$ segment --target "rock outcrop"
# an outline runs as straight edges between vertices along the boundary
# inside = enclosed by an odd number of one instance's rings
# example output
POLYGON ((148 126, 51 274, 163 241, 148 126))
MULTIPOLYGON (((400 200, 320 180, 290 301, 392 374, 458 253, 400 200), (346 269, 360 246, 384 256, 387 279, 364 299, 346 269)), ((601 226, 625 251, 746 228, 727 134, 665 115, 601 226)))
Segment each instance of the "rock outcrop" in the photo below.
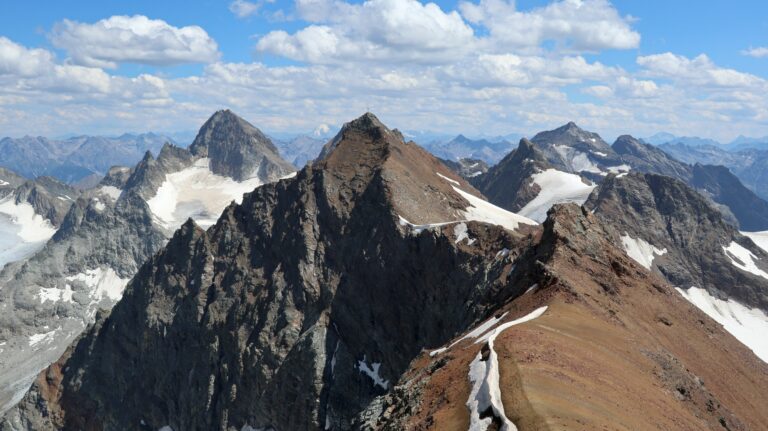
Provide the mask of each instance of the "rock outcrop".
POLYGON ((656 269, 674 285, 686 289, 694 286, 706 289, 718 297, 735 299, 742 303, 768 311, 768 278, 757 274, 761 271, 768 271, 768 254, 722 219, 721 213, 711 206, 707 200, 679 180, 654 174, 639 174, 633 173, 622 177, 609 176, 585 204, 609 228, 616 243, 630 249, 645 250, 648 266, 656 269), (756 268, 751 272, 738 267, 750 264, 732 252, 737 249, 745 249, 756 268))

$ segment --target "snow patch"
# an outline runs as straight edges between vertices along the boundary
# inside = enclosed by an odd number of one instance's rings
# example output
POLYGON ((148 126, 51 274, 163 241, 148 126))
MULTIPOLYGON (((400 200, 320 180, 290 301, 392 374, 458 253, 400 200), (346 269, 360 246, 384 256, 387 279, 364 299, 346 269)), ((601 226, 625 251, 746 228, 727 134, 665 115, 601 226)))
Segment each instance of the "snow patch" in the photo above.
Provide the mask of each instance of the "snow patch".
POLYGON ((666 248, 662 249, 659 249, 640 238, 635 239, 625 233, 621 238, 623 247, 628 256, 647 269, 650 270, 655 257, 663 255, 668 252, 666 248))
POLYGON ((764 334, 768 334, 768 315, 758 308, 751 309, 740 303, 731 299, 725 300, 714 297, 704 289, 692 287, 686 290, 675 288, 682 296, 718 323, 738 340, 753 351, 762 361, 768 363, 768 337, 764 334))
POLYGON ((74 292, 69 284, 66 284, 64 289, 55 288, 43 288, 38 292, 38 296, 41 304, 47 301, 56 302, 67 302, 72 303, 73 301, 72 297, 74 292))
POLYGON ((617 174, 622 173, 627 173, 631 170, 630 166, 626 164, 622 164, 622 165, 607 167, 607 170, 611 173, 617 174))
POLYGON ((175 431, 168 425, 164 425, 166 426, 161 427, 158 431, 175 431))
POLYGON ((440 177, 453 184, 457 186, 461 184, 459 182, 445 176, 441 174, 436 172, 436 174, 440 177))
MULTIPOLYGON (((112 305, 121 299, 124 290, 131 278, 120 278, 118 274, 111 268, 107 267, 106 269, 99 268, 87 270, 83 273, 78 274, 66 277, 67 281, 73 282, 77 281, 82 283, 88 288, 89 292, 90 301, 88 305, 88 318, 92 319, 95 317, 99 304, 106 300, 112 305)), ((70 285, 66 285, 64 291, 71 290, 70 285)))
POLYGON ((750 238, 754 243, 768 253, 768 231, 763 231, 761 232, 741 232, 741 234, 746 236, 750 238))
POLYGON ((468 240, 467 244, 472 245, 477 239, 469 237, 467 226, 464 222, 454 225, 454 234, 456 235, 456 239, 454 243, 457 244, 466 239, 468 240))
POLYGON ((366 355, 362 360, 358 361, 358 368, 360 372, 365 374, 372 379, 375 386, 379 386, 386 391, 388 387, 388 380, 385 380, 380 376, 379 371, 382 364, 377 362, 371 364, 370 368, 366 361, 366 355))
POLYGON ((259 178, 252 178, 239 183, 231 178, 215 174, 209 169, 209 158, 203 158, 198 160, 191 166, 180 171, 166 175, 165 180, 159 188, 155 196, 146 202, 149 206, 159 225, 167 229, 175 229, 191 217, 202 227, 206 228, 214 224, 225 207, 233 201, 240 203, 244 194, 263 184, 259 178))
POLYGON ((93 201, 93 205, 95 209, 99 212, 101 212, 106 208, 105 204, 98 199, 99 198, 94 198, 93 201))
POLYGON ((444 347, 443 347, 430 352, 430 354, 429 352, 430 357, 434 357, 448 350, 448 348, 444 347))
POLYGON ((581 205, 585 202, 596 185, 588 185, 584 183, 579 175, 567 173, 553 169, 549 169, 532 175, 532 182, 540 187, 540 191, 537 196, 522 208, 518 214, 542 223, 546 218, 547 211, 555 204, 573 202, 581 205))
POLYGON ((470 206, 465 209, 462 214, 466 221, 475 221, 488 223, 498 225, 510 230, 516 230, 520 224, 537 225, 537 222, 521 215, 507 211, 471 194, 465 192, 457 187, 453 186, 454 190, 470 203, 470 206))
POLYGON ((488 358, 484 361, 480 351, 470 365, 469 379, 472 384, 472 390, 466 404, 470 411, 470 431, 479 431, 486 430, 491 424, 494 418, 490 417, 480 418, 481 414, 491 409, 494 416, 502 421, 501 431, 516 431, 517 427, 506 416, 501 398, 500 377, 498 358, 494 348, 494 342, 498 335, 510 327, 521 324, 539 317, 548 309, 544 306, 519 319, 503 324, 476 341, 476 343, 487 342, 489 349, 488 358))
POLYGON ((460 342, 464 340, 470 339, 474 339, 480 336, 485 333, 501 321, 508 313, 506 312, 498 317, 492 317, 482 324, 478 326, 470 332, 465 335, 461 338, 450 345, 449 348, 460 342))
POLYGON ((56 329, 49 332, 31 335, 28 339, 29 346, 34 347, 41 343, 45 342, 47 344, 53 341, 54 336, 58 329, 56 329))
MULTIPOLYGON (((603 157, 607 157, 608 155, 605 153, 596 151, 592 151, 593 154, 603 157)), ((592 138, 593 142, 595 141, 594 138, 592 138)))
POLYGON ((122 190, 116 187, 112 186, 103 186, 98 189, 99 193, 109 197, 114 201, 118 200, 122 194, 122 190))
POLYGON ((555 145, 553 148, 570 167, 575 172, 581 172, 583 171, 595 173, 600 173, 601 171, 597 165, 592 161, 586 153, 578 151, 571 147, 566 145, 555 145))
POLYGON ((732 241, 728 247, 722 247, 726 255, 731 261, 733 265, 742 270, 762 277, 768 279, 768 274, 757 266, 755 262, 757 258, 753 253, 739 244, 732 241))
POLYGON ((398 216, 399 218, 399 224, 402 226, 406 226, 410 227, 414 235, 418 235, 424 230, 429 230, 429 229, 454 223, 456 222, 444 222, 428 224, 417 225, 410 222, 402 216, 398 216))
POLYGON ((8 262, 22 260, 32 255, 44 247, 45 243, 55 234, 56 230, 51 223, 40 215, 36 214, 32 205, 26 202, 16 203, 13 196, 9 196, 0 201, 0 269, 8 262))

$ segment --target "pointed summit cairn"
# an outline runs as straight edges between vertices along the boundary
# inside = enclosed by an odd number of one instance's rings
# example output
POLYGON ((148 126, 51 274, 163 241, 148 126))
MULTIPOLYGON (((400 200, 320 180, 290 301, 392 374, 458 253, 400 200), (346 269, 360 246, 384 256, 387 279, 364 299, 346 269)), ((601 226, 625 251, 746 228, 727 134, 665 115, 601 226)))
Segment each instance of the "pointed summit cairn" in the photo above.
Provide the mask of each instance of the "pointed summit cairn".
POLYGON ((210 169, 216 174, 230 177, 238 181, 242 181, 257 177, 264 182, 274 181, 286 175, 295 170, 293 166, 281 158, 277 149, 270 139, 257 128, 229 110, 222 110, 216 112, 201 128, 189 150, 196 156, 210 158, 210 169))

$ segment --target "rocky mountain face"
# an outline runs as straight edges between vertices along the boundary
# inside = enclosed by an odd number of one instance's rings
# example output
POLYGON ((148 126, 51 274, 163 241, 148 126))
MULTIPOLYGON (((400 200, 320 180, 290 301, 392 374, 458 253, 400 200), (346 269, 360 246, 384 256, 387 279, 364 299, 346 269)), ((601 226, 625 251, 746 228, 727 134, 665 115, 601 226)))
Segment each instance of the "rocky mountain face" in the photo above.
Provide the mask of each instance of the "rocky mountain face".
MULTIPOLYGON (((211 160, 170 144, 163 145, 156 159, 149 151, 134 168, 112 167, 97 187, 79 195, 61 196, 66 187, 55 188, 50 180, 35 180, 54 192, 47 201, 69 205, 66 211, 54 213, 57 223, 32 256, 7 265, 0 273, 0 389, 0 412, 12 406, 25 391, 39 370, 56 360, 73 339, 93 320, 98 310, 111 308, 121 297, 126 284, 144 262, 160 249, 184 220, 193 217, 203 225, 211 225, 210 214, 218 215, 232 201, 240 201, 244 193, 252 190, 279 172, 268 167, 262 172, 264 158, 254 152, 253 142, 246 140, 241 142, 248 157, 230 159, 229 172, 266 173, 264 177, 254 177, 238 183, 234 178, 213 174, 211 160)), ((213 148, 229 148, 229 155, 237 153, 235 139, 208 127, 206 144, 213 148), (221 144, 215 142, 218 138, 226 140, 221 144)), ((43 192, 32 187, 27 193, 27 200, 45 202, 43 192)))
POLYGON ((740 229, 748 231, 759 231, 768 230, 768 203, 748 189, 725 166, 717 166, 696 164, 693 168, 693 175, 691 181, 691 185, 714 201, 727 207, 734 215, 738 221, 740 229))
MULTIPOLYGON (((221 430, 288 429, 604 429, 621 424, 628 429, 757 429, 768 420, 768 366, 705 314, 689 303, 662 278, 696 259, 674 248, 683 243, 698 246, 696 233, 715 242, 732 240, 720 253, 731 261, 712 264, 749 267, 738 244, 758 259, 751 264, 764 269, 764 255, 723 221, 706 200, 679 181, 651 174, 608 175, 584 209, 572 204, 553 206, 542 225, 486 203, 472 186, 422 149, 367 114, 345 125, 323 150, 322 157, 293 177, 260 187, 226 210, 207 232, 189 220, 174 235, 170 242, 141 267, 112 311, 104 313, 60 359, 41 374, 19 404, 4 417, 3 430, 120 429, 217 429, 221 430), (651 259, 652 267, 622 243, 625 234, 649 235, 670 249, 651 259)), ((763 304, 765 290, 735 289, 718 292, 763 304)), ((734 273, 732 282, 757 284, 745 274, 734 273)), ((519 157, 534 146, 522 142, 519 157)))
POLYGON ((20 405, 5 418, 4 429, 289 429, 557 429, 594 430, 622 424, 629 429, 757 429, 768 420, 768 402, 762 394, 768 381, 768 367, 712 320, 692 306, 659 276, 650 272, 620 249, 599 215, 571 204, 553 207, 541 228, 520 223, 513 230, 479 222, 415 225, 403 220, 426 220, 430 214, 453 215, 472 201, 473 189, 413 144, 402 143, 399 135, 366 117, 346 125, 337 144, 318 165, 304 168, 296 178, 260 187, 240 204, 228 207, 216 225, 206 232, 189 222, 180 228, 166 248, 144 265, 110 315, 105 315, 55 364, 41 374, 20 405), (423 209, 408 205, 407 201, 434 193, 423 209))
POLYGON ((67 212, 80 192, 50 177, 40 177, 34 180, 27 180, 4 168, 0 173, 0 223, 0 270, 9 262, 22 260, 40 250, 60 226, 67 212))
POLYGON ((293 166, 281 158, 277 149, 269 138, 264 135, 260 130, 228 110, 217 111, 203 126, 190 147, 190 152, 197 157, 209 158, 212 172, 219 175, 230 177, 238 181, 243 181, 257 176, 264 181, 274 181, 295 170, 293 166))
MULTIPOLYGON (((77 344, 63 369, 60 397, 47 411, 57 411, 34 426, 87 428, 150 427, 155 429, 167 425, 175 429, 231 429, 271 427, 287 429, 351 428, 355 416, 378 395, 386 392, 425 345, 439 345, 482 316, 513 292, 502 288, 512 268, 511 260, 527 242, 534 222, 485 204, 470 185, 450 172, 432 156, 368 114, 344 126, 323 159, 303 169, 296 178, 263 186, 246 196, 241 205, 230 205, 207 233, 189 221, 176 233, 168 246, 149 261, 130 284, 122 301, 77 344), (123 373, 137 365, 148 378, 136 379, 123 373), (91 368, 78 383, 73 379, 77 371, 91 368), (472 220, 493 220, 509 229, 472 220), (142 361, 149 354, 160 362, 142 361)), ((15 410, 15 424, 32 423, 31 412, 15 410)))
POLYGON ((689 165, 673 158, 660 149, 627 135, 621 136, 610 147, 596 134, 585 131, 572 122, 557 129, 537 134, 526 147, 533 147, 537 152, 534 156, 529 149, 516 156, 514 151, 487 173, 472 179, 473 184, 495 204, 504 208, 541 221, 545 218, 547 209, 557 203, 572 202, 583 203, 595 184, 600 183, 609 173, 622 174, 632 170, 663 175, 682 180, 696 189, 714 205, 728 222, 744 230, 757 231, 768 230, 768 204, 742 185, 734 175, 715 166, 689 165))
POLYGON ((81 136, 60 140, 53 140, 42 137, 4 138, 0 141, 0 154, 4 154, 0 162, 0 166, 10 169, 27 178, 32 179, 42 176, 51 176, 66 183, 73 184, 89 177, 104 175, 110 167, 117 165, 132 165, 139 161, 146 151, 157 153, 163 144, 174 141, 167 137, 151 133, 137 135, 127 134, 114 138, 94 136, 81 136))
POLYGON ((548 162, 555 168, 564 172, 580 174, 598 179, 601 173, 610 172, 620 172, 629 170, 611 147, 596 133, 585 131, 572 122, 553 130, 541 132, 530 139, 532 143, 543 152, 548 162))
POLYGON ((627 135, 621 135, 612 145, 613 150, 622 157, 623 160, 635 170, 645 173, 654 173, 678 179, 687 183, 691 182, 692 174, 692 167, 673 158, 659 148, 646 144, 631 136, 627 135))
POLYGON ((541 192, 541 187, 532 181, 532 176, 538 172, 548 169, 552 167, 546 159, 545 155, 524 137, 520 142, 518 148, 511 152, 496 165, 490 168, 488 172, 472 179, 472 184, 486 196, 494 204, 513 212, 518 212, 541 192))
POLYGON ((456 161, 441 159, 440 160, 443 164, 454 172, 458 174, 463 178, 470 181, 471 179, 487 172, 489 168, 488 164, 484 161, 480 159, 463 158, 456 161))
POLYGON ((694 286, 704 289, 721 298, 733 298, 746 305, 768 311, 768 254, 722 219, 720 212, 713 208, 706 199, 680 181, 660 175, 632 173, 626 176, 609 176, 584 205, 606 226, 616 244, 622 244, 628 253, 643 263, 647 268, 657 270, 673 285, 686 289, 694 286))

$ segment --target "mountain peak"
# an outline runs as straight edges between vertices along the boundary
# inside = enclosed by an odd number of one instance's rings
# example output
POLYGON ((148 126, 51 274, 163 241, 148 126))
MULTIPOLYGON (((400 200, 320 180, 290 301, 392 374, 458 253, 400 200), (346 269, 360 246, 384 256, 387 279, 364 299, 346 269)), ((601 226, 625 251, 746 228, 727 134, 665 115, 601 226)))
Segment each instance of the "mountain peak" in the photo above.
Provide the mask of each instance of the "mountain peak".
POLYGON ((610 151, 610 147, 603 140, 598 134, 584 130, 572 121, 553 130, 541 132, 535 135, 531 140, 534 144, 543 145, 557 145, 576 146, 579 144, 586 144, 587 146, 610 151))
MULTIPOLYGON (((347 140, 359 144, 365 141, 371 140, 374 144, 389 136, 396 138, 396 141, 403 142, 405 138, 397 131, 392 131, 386 126, 372 113, 366 112, 361 116, 351 121, 344 124, 338 134, 324 146, 317 160, 325 160, 332 154, 343 140, 347 140), (347 139, 355 135, 365 135, 368 139, 347 139)), ((388 139, 383 140, 388 141, 388 139)))
POLYGON ((254 126, 229 110, 219 110, 204 123, 189 150, 196 156, 210 158, 210 166, 212 171, 217 174, 231 177, 238 181, 258 177, 263 181, 272 181, 284 176, 294 170, 291 165, 280 157, 277 149, 269 138, 254 126))

